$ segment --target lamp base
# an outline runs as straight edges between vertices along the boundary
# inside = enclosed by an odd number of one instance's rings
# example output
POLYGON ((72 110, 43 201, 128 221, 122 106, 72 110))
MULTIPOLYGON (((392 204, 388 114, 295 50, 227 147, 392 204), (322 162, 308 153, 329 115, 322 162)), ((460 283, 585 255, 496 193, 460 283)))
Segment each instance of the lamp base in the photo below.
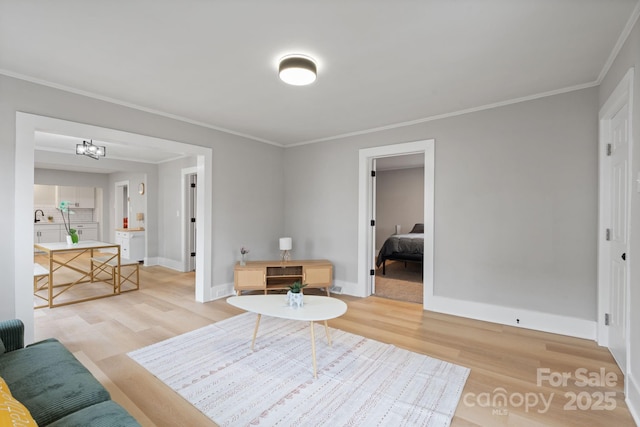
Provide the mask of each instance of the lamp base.
POLYGON ((291 260, 290 252, 288 250, 285 250, 281 251, 281 261, 283 262, 287 262, 291 260))

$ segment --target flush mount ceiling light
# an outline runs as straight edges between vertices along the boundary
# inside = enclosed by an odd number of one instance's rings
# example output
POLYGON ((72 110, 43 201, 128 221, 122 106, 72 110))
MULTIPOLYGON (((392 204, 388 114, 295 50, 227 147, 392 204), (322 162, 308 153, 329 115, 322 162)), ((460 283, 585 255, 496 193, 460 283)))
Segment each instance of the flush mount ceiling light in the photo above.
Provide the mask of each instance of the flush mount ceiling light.
POLYGON ((92 140, 88 141, 85 141, 81 144, 76 144, 76 155, 84 155, 92 158, 97 160, 101 157, 105 157, 106 153, 106 146, 101 146, 93 145, 92 140))
POLYGON ((282 81, 288 84, 299 86, 311 84, 316 80, 317 72, 316 64, 311 58, 301 55, 289 55, 282 58, 279 65, 279 76, 282 81))

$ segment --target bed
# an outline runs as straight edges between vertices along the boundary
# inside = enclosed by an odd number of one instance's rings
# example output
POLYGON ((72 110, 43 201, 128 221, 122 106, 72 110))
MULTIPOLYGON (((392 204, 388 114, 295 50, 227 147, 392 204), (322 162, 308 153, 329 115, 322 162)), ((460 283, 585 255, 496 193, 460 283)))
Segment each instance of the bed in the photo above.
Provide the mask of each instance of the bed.
POLYGON ((419 223, 414 225, 413 229, 407 234, 403 234, 393 235, 387 238, 379 252, 376 262, 377 267, 382 266, 382 275, 386 274, 386 266, 385 264, 387 260, 395 260, 409 262, 414 262, 423 263, 424 237, 424 224, 419 223))

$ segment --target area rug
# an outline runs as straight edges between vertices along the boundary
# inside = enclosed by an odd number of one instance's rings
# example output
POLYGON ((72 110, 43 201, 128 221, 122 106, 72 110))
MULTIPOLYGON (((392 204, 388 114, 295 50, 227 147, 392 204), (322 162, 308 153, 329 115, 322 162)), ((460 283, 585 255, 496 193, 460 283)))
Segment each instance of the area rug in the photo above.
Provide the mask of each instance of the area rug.
POLYGON ((127 354, 220 426, 262 425, 267 426, 370 426, 379 425, 410 426, 449 426, 469 373, 466 368, 336 329, 330 328, 332 346, 328 345, 323 323, 315 324, 318 379, 313 379, 309 323, 262 316, 254 351, 250 347, 257 314, 245 313, 127 354))

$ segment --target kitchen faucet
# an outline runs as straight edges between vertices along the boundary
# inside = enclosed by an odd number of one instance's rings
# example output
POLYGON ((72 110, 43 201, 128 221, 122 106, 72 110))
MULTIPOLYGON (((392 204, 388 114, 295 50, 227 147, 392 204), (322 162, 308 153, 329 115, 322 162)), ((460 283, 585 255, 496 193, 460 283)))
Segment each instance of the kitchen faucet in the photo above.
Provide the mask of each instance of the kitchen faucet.
POLYGON ((39 220, 41 219, 37 219, 37 213, 40 212, 43 218, 44 216, 44 212, 40 209, 39 209, 34 212, 34 223, 41 221, 39 220))

